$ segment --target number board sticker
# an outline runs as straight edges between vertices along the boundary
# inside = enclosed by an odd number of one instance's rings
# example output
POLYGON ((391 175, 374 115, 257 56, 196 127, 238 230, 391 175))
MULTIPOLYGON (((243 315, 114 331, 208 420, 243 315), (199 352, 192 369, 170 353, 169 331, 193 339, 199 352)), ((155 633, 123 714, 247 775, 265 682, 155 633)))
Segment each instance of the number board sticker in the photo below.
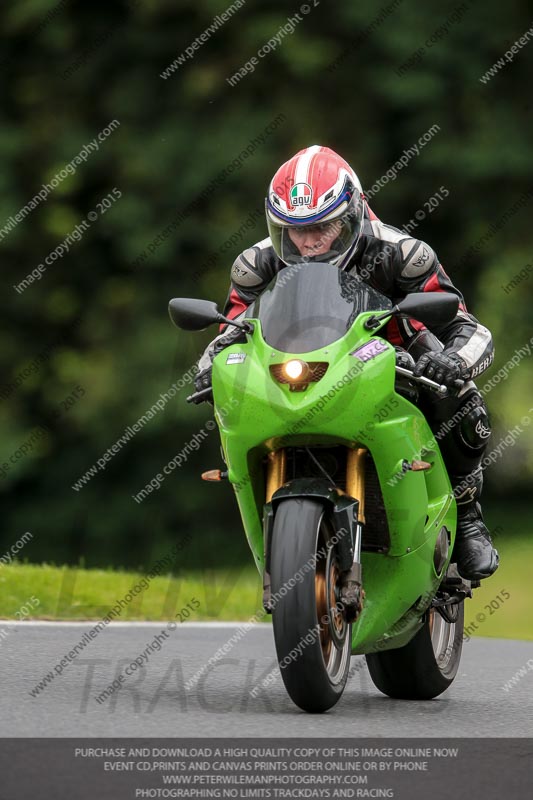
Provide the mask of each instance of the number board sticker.
POLYGON ((364 345, 353 351, 350 355, 354 356, 360 359, 361 361, 366 362, 375 358, 388 350, 388 345, 382 341, 376 339, 372 339, 364 345))
POLYGON ((245 361, 247 353, 232 353, 227 356, 226 364, 241 364, 245 361))

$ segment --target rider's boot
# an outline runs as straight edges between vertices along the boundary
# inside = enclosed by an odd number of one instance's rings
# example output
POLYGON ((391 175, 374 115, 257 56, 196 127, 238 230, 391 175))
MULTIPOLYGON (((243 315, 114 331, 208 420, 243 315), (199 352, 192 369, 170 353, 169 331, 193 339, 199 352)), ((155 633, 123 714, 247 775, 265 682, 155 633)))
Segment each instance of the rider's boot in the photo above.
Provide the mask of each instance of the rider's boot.
POLYGON ((489 577, 495 572, 499 564, 499 554, 493 546, 489 532, 483 520, 481 509, 478 500, 481 494, 483 480, 482 469, 478 468, 468 475, 451 477, 457 504, 458 516, 456 540, 452 557, 452 561, 457 563, 457 568, 461 577, 470 580, 478 580, 489 577))

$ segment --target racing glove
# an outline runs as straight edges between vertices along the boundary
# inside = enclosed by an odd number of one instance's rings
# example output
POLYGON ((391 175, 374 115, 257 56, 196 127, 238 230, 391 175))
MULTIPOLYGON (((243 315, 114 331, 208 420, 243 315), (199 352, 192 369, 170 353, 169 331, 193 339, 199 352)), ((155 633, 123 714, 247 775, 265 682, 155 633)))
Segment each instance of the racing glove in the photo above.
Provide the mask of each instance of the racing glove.
POLYGON ((456 386, 456 380, 468 380, 469 375, 469 371, 466 364, 460 356, 453 352, 439 351, 429 351, 421 356, 418 360, 413 371, 416 377, 423 376, 450 387, 456 386))
POLYGON ((208 388, 212 386, 212 367, 211 365, 206 369, 202 370, 197 373, 194 378, 194 385, 197 392, 201 391, 208 388))

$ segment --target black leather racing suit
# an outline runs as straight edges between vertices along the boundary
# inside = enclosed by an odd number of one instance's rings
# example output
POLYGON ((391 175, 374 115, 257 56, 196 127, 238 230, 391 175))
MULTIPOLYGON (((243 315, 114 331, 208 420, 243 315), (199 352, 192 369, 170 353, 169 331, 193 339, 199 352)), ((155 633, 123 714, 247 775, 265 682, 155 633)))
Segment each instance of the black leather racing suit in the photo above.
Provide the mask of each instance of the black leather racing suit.
MULTIPOLYGON (((459 355, 466 365, 468 382, 459 394, 440 400, 435 393, 425 393, 424 411, 437 438, 452 482, 460 512, 462 506, 469 507, 480 496, 482 485, 482 473, 480 465, 490 434, 490 426, 484 402, 472 379, 488 368, 494 359, 491 333, 467 311, 462 295, 449 278, 431 247, 396 228, 382 223, 366 206, 363 229, 357 248, 345 270, 355 274, 396 303, 411 292, 450 292, 458 296, 460 303, 457 315, 451 323, 429 331, 418 321, 394 318, 388 325, 386 337, 392 344, 403 347, 417 360, 425 351, 442 350, 459 355)), ((241 253, 232 265, 230 290, 223 310, 226 317, 235 318, 247 308, 285 265, 277 256, 269 239, 264 239, 241 253)), ((207 370, 215 354, 233 341, 235 335, 223 333, 210 343, 198 365, 199 370, 207 370)))

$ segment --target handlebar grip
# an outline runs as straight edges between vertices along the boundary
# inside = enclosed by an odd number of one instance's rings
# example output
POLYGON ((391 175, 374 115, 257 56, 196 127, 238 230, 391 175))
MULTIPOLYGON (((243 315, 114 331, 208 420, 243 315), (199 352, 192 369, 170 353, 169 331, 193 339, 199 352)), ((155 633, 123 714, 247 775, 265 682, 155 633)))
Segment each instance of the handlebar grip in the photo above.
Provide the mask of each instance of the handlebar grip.
POLYGON ((186 402, 189 403, 199 404, 208 400, 208 399, 212 399, 212 387, 208 387, 200 391, 194 393, 186 398, 186 402))

